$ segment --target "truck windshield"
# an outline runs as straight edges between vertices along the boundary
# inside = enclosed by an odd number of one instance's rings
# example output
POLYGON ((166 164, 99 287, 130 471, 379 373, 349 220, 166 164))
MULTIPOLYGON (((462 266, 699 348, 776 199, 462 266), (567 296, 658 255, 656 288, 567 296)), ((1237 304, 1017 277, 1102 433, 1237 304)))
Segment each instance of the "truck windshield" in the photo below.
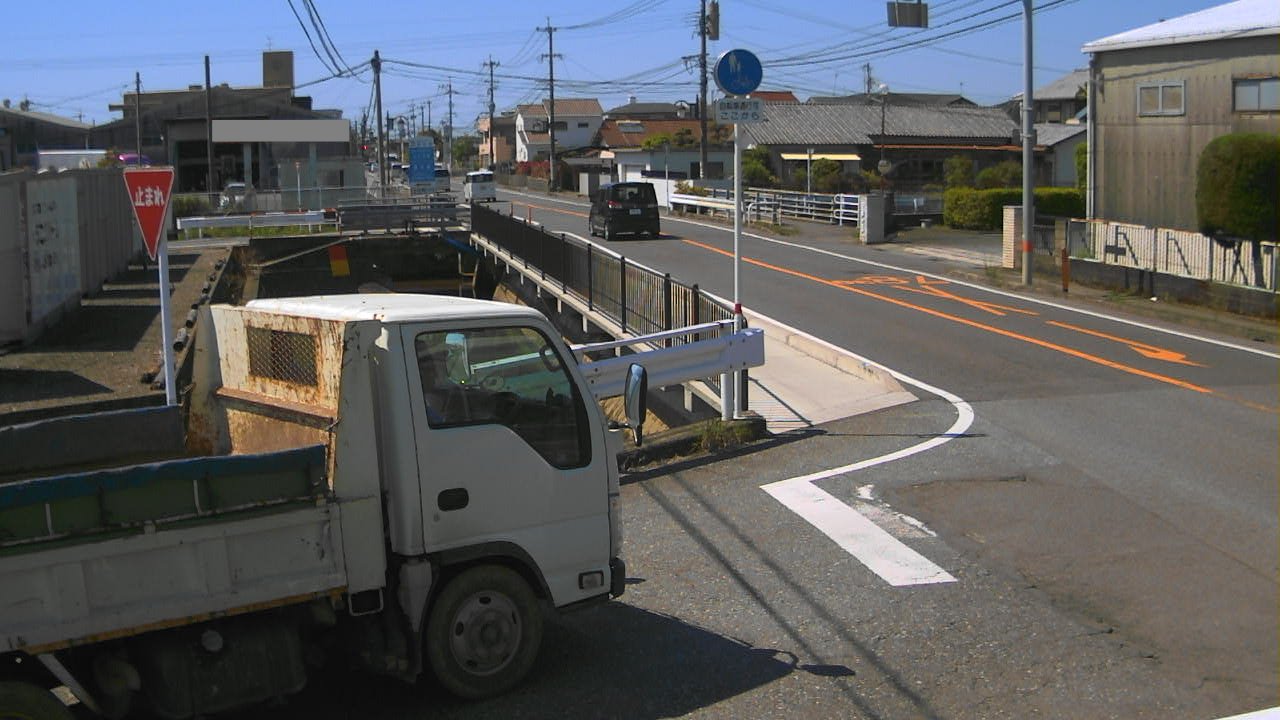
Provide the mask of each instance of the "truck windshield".
POLYGON ((543 334, 532 327, 511 327, 421 333, 414 340, 429 427, 440 429, 481 424, 501 424, 511 429, 552 465, 558 468, 583 467, 591 461, 590 440, 585 405, 557 350, 543 334))

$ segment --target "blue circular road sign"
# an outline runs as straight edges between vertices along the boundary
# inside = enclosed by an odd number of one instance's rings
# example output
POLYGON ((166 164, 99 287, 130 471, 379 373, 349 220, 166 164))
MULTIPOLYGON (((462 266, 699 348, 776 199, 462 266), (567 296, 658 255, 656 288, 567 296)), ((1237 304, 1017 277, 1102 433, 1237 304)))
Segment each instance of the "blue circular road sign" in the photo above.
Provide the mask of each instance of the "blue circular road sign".
POLYGON ((722 54, 717 61, 714 70, 714 78, 720 89, 728 95, 745 96, 758 88, 762 80, 762 66, 758 58, 751 52, 743 49, 732 49, 722 54))

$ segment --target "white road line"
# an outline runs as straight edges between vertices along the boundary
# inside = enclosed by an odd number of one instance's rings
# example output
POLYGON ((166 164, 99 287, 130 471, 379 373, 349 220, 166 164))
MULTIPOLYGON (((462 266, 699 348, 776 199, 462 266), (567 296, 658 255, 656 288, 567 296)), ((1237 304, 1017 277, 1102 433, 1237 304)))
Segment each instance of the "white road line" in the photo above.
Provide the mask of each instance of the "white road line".
POLYGON ((901 381, 943 398, 952 404, 958 414, 955 423, 944 433, 904 449, 858 462, 763 485, 762 489, 822 532, 891 585, 900 586, 954 582, 954 577, 880 528, 853 508, 814 485, 816 481, 861 470, 914 455, 942 445, 967 431, 975 419, 971 406, 958 396, 922 382, 848 351, 842 351, 858 360, 885 370, 901 381))
POLYGON ((1219 720, 1275 720, 1280 717, 1280 706, 1270 708, 1224 718, 1219 720))
POLYGON ((780 502, 830 537, 840 546, 891 585, 900 586, 954 582, 955 578, 934 563, 908 547, 852 508, 809 482, 794 483, 785 481, 763 486, 764 490, 780 502))

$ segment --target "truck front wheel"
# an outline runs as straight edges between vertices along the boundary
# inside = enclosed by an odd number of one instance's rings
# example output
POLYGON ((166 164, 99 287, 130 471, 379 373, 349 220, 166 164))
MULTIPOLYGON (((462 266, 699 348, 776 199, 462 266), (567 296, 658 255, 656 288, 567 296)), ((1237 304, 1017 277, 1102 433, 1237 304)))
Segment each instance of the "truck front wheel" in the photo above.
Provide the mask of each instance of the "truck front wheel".
POLYGON ((73 720, 73 714, 59 699, 50 692, 38 686, 26 682, 0 681, 0 720, 73 720))
POLYGON ((525 580, 513 570, 498 565, 486 565, 468 569, 448 583, 431 609, 428 620, 425 652, 434 673, 444 687, 461 698, 476 699, 498 695, 514 687, 530 670, 538 652, 542 635, 542 617, 537 598, 525 580))

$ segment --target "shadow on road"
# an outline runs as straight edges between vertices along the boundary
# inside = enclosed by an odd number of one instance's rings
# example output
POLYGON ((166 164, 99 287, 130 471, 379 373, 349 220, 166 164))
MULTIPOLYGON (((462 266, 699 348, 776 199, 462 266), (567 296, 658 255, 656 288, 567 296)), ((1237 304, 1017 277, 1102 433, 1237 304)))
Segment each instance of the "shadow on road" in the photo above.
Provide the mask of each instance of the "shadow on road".
POLYGON ((554 718, 565 720, 622 717, 642 719, 681 716, 774 681, 798 669, 823 676, 845 672, 840 668, 809 666, 797 669, 794 657, 769 649, 757 648, 671 617, 614 602, 566 615, 548 617, 542 650, 532 673, 520 687, 505 696, 478 702, 463 701, 450 696, 430 679, 411 685, 388 679, 331 669, 310 679, 309 687, 283 704, 233 714, 237 718, 256 720, 303 717, 313 720, 377 720, 395 718, 554 718))

